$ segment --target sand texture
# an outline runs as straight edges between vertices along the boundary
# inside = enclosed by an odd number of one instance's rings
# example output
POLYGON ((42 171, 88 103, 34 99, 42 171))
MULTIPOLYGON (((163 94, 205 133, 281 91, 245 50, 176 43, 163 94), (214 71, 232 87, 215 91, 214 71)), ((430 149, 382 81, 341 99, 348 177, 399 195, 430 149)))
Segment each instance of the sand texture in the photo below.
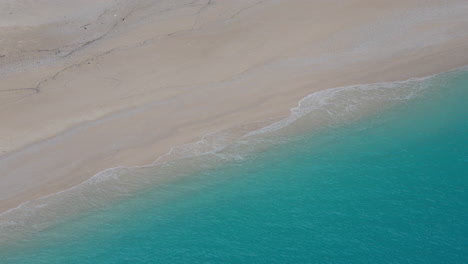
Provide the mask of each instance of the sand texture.
POLYGON ((209 132, 231 128, 250 122, 285 116, 298 101, 308 94, 328 88, 357 84, 392 81, 433 74, 468 64, 468 2, 464 0, 160 0, 46 0, 42 1, 7 0, 0 2, 0 213, 26 201, 75 186, 106 168, 149 164, 174 146, 195 141, 209 132))

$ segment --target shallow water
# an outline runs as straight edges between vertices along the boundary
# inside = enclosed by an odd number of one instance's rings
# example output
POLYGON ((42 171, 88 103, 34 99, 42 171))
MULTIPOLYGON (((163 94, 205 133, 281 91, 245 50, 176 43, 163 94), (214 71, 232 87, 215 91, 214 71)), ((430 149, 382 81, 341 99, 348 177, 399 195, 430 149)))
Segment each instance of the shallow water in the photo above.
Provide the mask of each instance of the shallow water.
MULTIPOLYGON (((104 207, 99 207, 19 240, 0 246, 0 263, 267 263, 468 263, 468 93, 468 69, 462 69, 425 80, 431 87, 393 107, 350 122, 327 123, 326 129, 312 130, 315 112, 308 112, 300 118, 284 124, 284 129, 295 127, 296 134, 278 139, 277 143, 237 159, 226 159, 217 166, 144 190, 104 207)), ((327 112, 336 115, 329 107, 327 112)), ((363 112, 373 112, 372 107, 363 112)), ((420 81, 408 85, 419 85, 420 81)))

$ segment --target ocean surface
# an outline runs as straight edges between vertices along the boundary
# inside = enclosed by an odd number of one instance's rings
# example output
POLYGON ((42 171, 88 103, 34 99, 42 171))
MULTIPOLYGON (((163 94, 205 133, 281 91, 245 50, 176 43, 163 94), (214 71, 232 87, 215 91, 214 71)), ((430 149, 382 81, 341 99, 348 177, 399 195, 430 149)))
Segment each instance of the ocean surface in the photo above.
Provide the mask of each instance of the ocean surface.
POLYGON ((186 156, 175 162, 126 171, 118 176, 99 175, 86 185, 45 200, 41 204, 27 205, 0 217, 0 234, 6 242, 0 244, 0 264, 69 263, 320 263, 468 263, 468 69, 464 68, 427 78, 392 83, 346 87, 312 95, 304 99, 291 113, 290 117, 243 136, 228 144, 193 156, 186 156), (53 221, 47 217, 72 207, 77 209, 75 214, 53 221), (162 172, 179 176, 156 184, 153 179, 162 172), (28 234, 13 239, 18 230, 31 230, 28 234), (108 190, 102 187, 98 184, 115 187, 108 190))

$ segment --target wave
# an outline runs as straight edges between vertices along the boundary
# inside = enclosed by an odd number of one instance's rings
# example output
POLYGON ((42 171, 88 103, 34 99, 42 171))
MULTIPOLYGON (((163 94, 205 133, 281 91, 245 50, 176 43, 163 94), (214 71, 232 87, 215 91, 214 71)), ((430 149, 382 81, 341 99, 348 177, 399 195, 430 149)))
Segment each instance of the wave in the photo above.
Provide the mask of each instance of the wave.
POLYGON ((152 187, 183 177, 187 177, 195 172, 212 168, 224 163, 241 159, 278 143, 288 140, 291 136, 331 127, 350 122, 421 96, 438 87, 440 83, 468 70, 467 67, 422 78, 414 78, 404 81, 356 85, 329 89, 311 94, 302 99, 296 107, 292 108, 288 117, 278 120, 273 119, 246 124, 239 127, 207 134, 199 141, 175 147, 152 163, 147 166, 110 168, 100 172, 82 183, 72 188, 24 203, 17 207, 0 214, 0 243, 5 243, 39 231, 64 221, 80 213, 99 208, 152 187))

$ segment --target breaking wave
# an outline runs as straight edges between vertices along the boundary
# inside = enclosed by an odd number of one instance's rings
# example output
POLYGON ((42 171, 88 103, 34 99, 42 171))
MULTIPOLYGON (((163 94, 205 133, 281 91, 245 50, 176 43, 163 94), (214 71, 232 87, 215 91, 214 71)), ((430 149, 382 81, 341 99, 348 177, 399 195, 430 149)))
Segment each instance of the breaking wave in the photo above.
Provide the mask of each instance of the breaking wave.
POLYGON ((183 177, 187 177, 195 172, 212 168, 227 162, 245 158, 254 153, 278 143, 287 141, 291 136, 348 123, 395 105, 407 102, 416 97, 422 96, 428 91, 441 87, 440 82, 466 71, 468 67, 423 78, 415 78, 404 81, 350 86, 329 89, 311 94, 302 99, 296 107, 292 108, 289 116, 280 120, 274 119, 251 123, 238 127, 205 135, 202 139, 196 142, 175 147, 151 164, 138 167, 117 167, 104 170, 75 187, 31 201, 27 202, 0 215, 0 243, 17 239, 25 235, 42 230, 80 213, 99 208, 123 198, 134 195, 138 192, 183 177))

